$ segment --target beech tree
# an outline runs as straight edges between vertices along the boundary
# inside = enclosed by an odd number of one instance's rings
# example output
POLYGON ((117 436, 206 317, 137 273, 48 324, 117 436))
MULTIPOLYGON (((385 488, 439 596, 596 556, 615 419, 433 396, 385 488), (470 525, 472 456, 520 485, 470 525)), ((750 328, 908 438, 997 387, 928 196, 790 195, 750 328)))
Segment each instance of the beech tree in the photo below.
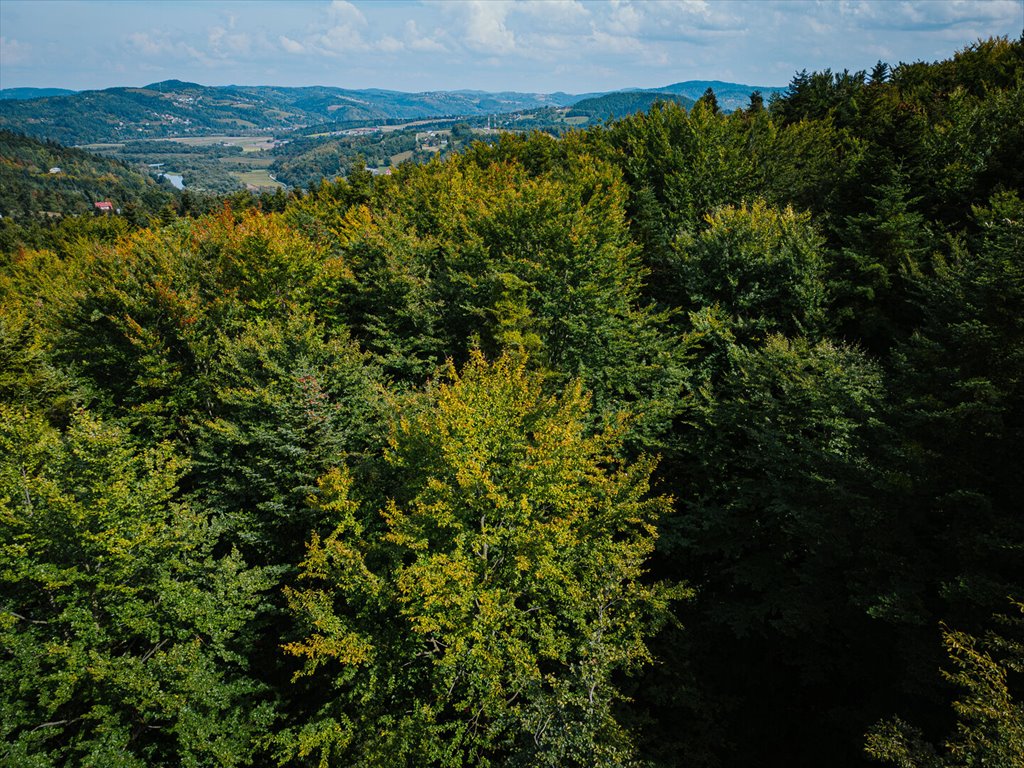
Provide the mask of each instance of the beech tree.
POLYGON ((460 374, 449 366, 443 381, 400 405, 386 459, 394 474, 394 497, 378 512, 363 508, 348 473, 339 469, 324 477, 314 503, 334 515, 338 526, 329 536, 312 538, 298 588, 290 592, 293 609, 308 628, 307 638, 286 648, 306 661, 301 673, 331 684, 331 693, 316 719, 294 733, 292 753, 319 756, 320 765, 409 766, 517 765, 614 766, 631 764, 630 734, 616 721, 614 705, 622 698, 612 673, 633 671, 651 661, 645 639, 668 614, 669 601, 683 591, 645 578, 646 560, 654 547, 656 521, 668 509, 669 499, 649 496, 650 458, 627 465, 614 458, 624 430, 621 421, 591 436, 585 428, 589 400, 576 383, 557 398, 543 395, 540 379, 509 355, 490 365, 476 352, 460 374))
POLYGON ((825 287, 823 278, 822 241, 806 214, 798 214, 790 208, 778 210, 758 199, 750 206, 720 208, 706 217, 706 227, 696 235, 681 235, 674 244, 675 256, 673 280, 679 306, 692 311, 711 306, 720 306, 745 336, 760 336, 772 332, 815 335, 822 330, 825 287))

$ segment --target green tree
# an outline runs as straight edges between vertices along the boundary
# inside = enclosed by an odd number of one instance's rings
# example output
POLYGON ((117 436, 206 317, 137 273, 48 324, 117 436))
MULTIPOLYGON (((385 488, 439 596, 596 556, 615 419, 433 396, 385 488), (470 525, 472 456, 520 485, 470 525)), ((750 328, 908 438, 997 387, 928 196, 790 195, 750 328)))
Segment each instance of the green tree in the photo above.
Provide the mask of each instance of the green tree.
POLYGON ((308 535, 324 525, 304 501, 316 488, 316 479, 342 460, 352 467, 362 467, 383 447, 384 431, 379 375, 341 328, 329 333, 312 315, 297 312, 286 317, 251 321, 231 336, 220 333, 208 369, 210 418, 195 429, 194 496, 215 515, 233 542, 255 562, 293 567, 301 558, 308 535))
POLYGON ((923 216, 914 209, 920 197, 912 197, 901 172, 897 168, 886 182, 875 189, 866 197, 872 209, 846 218, 842 230, 843 247, 839 256, 832 259, 829 278, 837 324, 845 337, 857 340, 873 351, 884 353, 912 327, 915 314, 911 299, 911 282, 924 266, 928 236, 923 216))
POLYGON ((678 306, 690 311, 718 305, 745 335, 762 335, 768 332, 817 335, 822 332, 825 289, 823 277, 822 240, 812 227, 809 215, 796 213, 790 208, 780 211, 757 199, 751 206, 722 208, 707 216, 705 228, 695 235, 682 235, 676 240, 673 286, 678 306))
POLYGON ((532 141, 523 146, 536 173, 513 159, 495 163, 494 157, 514 151, 508 141, 491 152, 478 147, 469 158, 401 169, 399 182, 380 182, 372 203, 329 214, 330 232, 325 236, 342 255, 338 269, 325 272, 316 285, 324 321, 343 323, 383 369, 402 383, 422 383, 446 357, 463 362, 474 345, 493 355, 519 348, 532 353, 563 383, 576 376, 594 393, 596 413, 636 410, 644 422, 637 434, 647 441, 668 422, 679 390, 679 374, 665 317, 649 308, 641 295, 644 270, 630 241, 624 209, 626 191, 614 166, 586 154, 570 153, 559 168, 546 171, 532 141))
POLYGON ((934 274, 915 280, 923 318, 918 330, 895 349, 892 370, 893 409, 888 418, 898 434, 896 455, 907 480, 900 519, 910 528, 922 557, 918 574, 927 586, 926 596, 940 607, 937 615, 924 617, 971 627, 997 611, 1006 594, 1013 593, 1020 584, 1020 558, 1024 548, 1024 525, 1017 511, 1023 487, 1018 458, 1024 450, 1024 204, 1015 192, 994 196, 987 207, 973 209, 979 234, 965 241, 954 241, 948 257, 935 260, 934 274))
POLYGON ((251 619, 268 580, 234 554, 212 558, 214 538, 203 515, 175 501, 183 464, 166 445, 139 451, 123 432, 80 411, 62 434, 22 407, 0 407, 0 683, 0 762, 14 766, 99 765, 138 768, 150 765, 235 766, 249 763, 273 717, 267 692, 254 683, 234 646, 235 637, 251 619))
POLYGON ((707 109, 713 114, 718 114, 720 110, 716 95, 714 91, 711 87, 708 87, 697 102, 707 109))
POLYGON ((49 273, 38 269, 20 292, 23 300, 39 300, 52 325, 56 361, 86 381, 110 415, 125 419, 139 434, 184 440, 198 422, 208 417, 208 365, 215 351, 216 333, 231 333, 252 319, 282 317, 296 307, 306 306, 324 256, 304 236, 283 226, 280 217, 249 211, 238 219, 226 208, 217 215, 177 222, 160 230, 143 230, 108 247, 83 241, 49 273))
POLYGON ((72 380, 51 363, 43 333, 38 324, 28 319, 19 308, 0 306, 0 402, 46 413, 53 418, 60 419, 66 417, 81 394, 72 380))
POLYGON ((633 115, 594 135, 593 143, 609 152, 610 158, 621 170, 629 189, 628 212, 634 237, 641 247, 645 266, 652 272, 648 289, 651 295, 671 305, 671 298, 663 296, 660 290, 666 273, 671 271, 671 243, 680 232, 696 232, 702 227, 703 217, 719 206, 738 203, 759 193, 759 153, 752 151, 748 127, 741 114, 729 118, 719 114, 702 98, 690 113, 675 103, 656 104, 647 114, 633 115))
MULTIPOLYGON (((761 754, 783 754, 795 765, 813 765, 826 754, 839 765, 856 747, 871 718, 848 706, 850 700, 872 713, 880 693, 891 695, 882 680, 901 667, 896 659, 882 663, 879 652, 892 638, 870 612, 878 595, 903 585, 892 586, 885 546, 893 528, 876 513, 881 477, 872 460, 884 403, 883 376, 878 366, 857 350, 832 342, 770 335, 760 343, 739 343, 722 311, 705 310, 692 316, 687 342, 693 356, 688 406, 670 440, 669 465, 680 490, 677 513, 665 522, 659 545, 663 575, 693 583, 699 597, 680 614, 687 631, 673 640, 675 665, 666 671, 676 688, 645 695, 645 703, 667 721, 679 717, 705 741, 692 746, 676 741, 674 751, 683 756, 692 751, 724 765, 755 763, 761 754), (759 711, 755 718, 747 708, 753 700, 759 711)), ((658 731, 662 739, 678 739, 682 727, 658 731)))
MULTIPOLYGON (((868 733, 866 749, 871 757, 899 768, 966 768, 976 766, 992 766, 996 768, 1017 768, 1024 764, 1024 702, 1014 692, 1009 676, 1024 672, 1024 620, 1019 616, 1002 617, 1007 631, 989 632, 983 639, 944 627, 942 634, 952 670, 942 670, 942 677, 960 690, 960 698, 953 703, 956 720, 956 731, 940 750, 926 740, 918 729, 897 718, 877 725, 868 733)), ((1015 603, 1014 607, 1024 614, 1024 604, 1015 603)))
POLYGON ((656 520, 667 510, 668 499, 648 496, 651 460, 625 465, 615 458, 622 425, 589 436, 585 428, 588 399, 576 384, 556 399, 542 394, 541 379, 507 356, 490 365, 476 353, 459 376, 450 368, 443 381, 400 406, 387 459, 394 474, 394 496, 377 515, 361 506, 347 472, 326 475, 315 503, 336 516, 337 528, 324 538, 314 536, 291 604, 311 634, 287 650, 307 660, 303 674, 336 680, 318 717, 296 732, 293 752, 320 755, 320 765, 485 765, 614 766, 630 764, 630 735, 615 719, 615 705, 622 698, 613 676, 651 662, 645 639, 664 617, 677 590, 646 578, 646 560, 653 550, 656 520))

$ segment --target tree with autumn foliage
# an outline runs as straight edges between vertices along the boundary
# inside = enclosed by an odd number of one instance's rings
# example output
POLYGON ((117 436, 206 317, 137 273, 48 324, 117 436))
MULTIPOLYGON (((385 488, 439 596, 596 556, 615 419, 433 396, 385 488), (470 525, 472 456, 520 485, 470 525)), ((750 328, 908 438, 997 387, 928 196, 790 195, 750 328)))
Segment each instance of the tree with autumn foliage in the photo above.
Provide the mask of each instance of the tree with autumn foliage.
POLYGON ((654 547, 657 520, 668 510, 669 499, 650 495, 651 458, 627 464, 616 458, 626 422, 620 419, 591 435, 586 427, 589 399, 575 383, 559 396, 545 396, 540 376, 529 373, 521 360, 505 355, 492 364, 475 352, 460 374, 450 365, 442 380, 399 404, 386 457, 393 478, 393 495, 379 511, 360 502, 360 490, 343 469, 326 474, 313 500, 338 526, 327 537, 313 537, 290 603, 309 635, 286 649, 305 662, 299 674, 315 677, 326 694, 316 718, 295 730, 290 747, 294 755, 318 757, 321 765, 408 766, 518 765, 615 766, 631 764, 631 736, 616 719, 616 706, 623 697, 612 675, 638 669, 652 660, 645 641, 683 591, 648 579, 646 562, 654 547))

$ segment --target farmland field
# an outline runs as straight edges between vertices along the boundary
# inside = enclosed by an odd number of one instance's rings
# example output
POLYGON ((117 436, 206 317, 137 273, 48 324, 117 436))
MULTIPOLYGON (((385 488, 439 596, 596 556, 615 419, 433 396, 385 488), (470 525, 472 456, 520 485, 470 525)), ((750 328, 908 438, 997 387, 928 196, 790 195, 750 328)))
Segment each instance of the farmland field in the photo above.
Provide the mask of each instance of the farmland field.
POLYGON ((242 184, 260 188, 271 188, 284 187, 284 185, 273 178, 269 174, 265 169, 260 169, 242 172, 233 172, 232 175, 239 179, 242 184))
POLYGON ((261 188, 276 188, 284 185, 269 176, 267 170, 275 159, 265 152, 275 145, 275 137, 268 135, 244 136, 230 135, 200 136, 85 145, 83 149, 121 160, 148 173, 162 172, 184 175, 186 188, 190 189, 222 193, 249 186, 261 188))

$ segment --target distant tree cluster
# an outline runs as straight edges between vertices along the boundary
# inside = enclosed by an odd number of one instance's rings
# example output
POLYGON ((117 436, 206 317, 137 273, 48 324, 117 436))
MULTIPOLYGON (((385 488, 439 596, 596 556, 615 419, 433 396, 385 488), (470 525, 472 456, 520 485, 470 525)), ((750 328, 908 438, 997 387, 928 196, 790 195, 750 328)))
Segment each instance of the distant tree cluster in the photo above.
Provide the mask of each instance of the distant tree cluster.
POLYGON ((707 93, 688 110, 675 103, 560 138, 538 133, 469 144, 449 157, 375 176, 361 162, 299 194, 207 196, 187 192, 139 217, 70 217, 50 227, 7 226, 0 230, 0 763, 15 766, 548 766, 665 768, 758 765, 1018 768, 1024 761, 1024 474, 1024 40, 987 39, 935 64, 878 65, 872 73, 799 73, 784 95, 726 114, 707 93))

